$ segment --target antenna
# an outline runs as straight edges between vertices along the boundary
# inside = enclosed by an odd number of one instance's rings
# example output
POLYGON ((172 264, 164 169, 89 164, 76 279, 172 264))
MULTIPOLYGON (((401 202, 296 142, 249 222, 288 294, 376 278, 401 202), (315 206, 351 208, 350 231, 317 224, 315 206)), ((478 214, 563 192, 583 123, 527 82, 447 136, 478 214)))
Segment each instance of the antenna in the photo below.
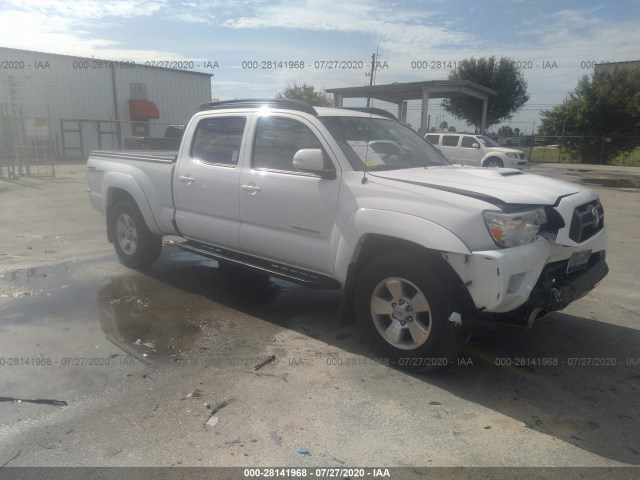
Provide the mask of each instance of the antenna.
POLYGON ((362 180, 361 178, 361 183, 363 184, 367 183, 367 172, 368 166, 366 162, 367 161, 369 146, 369 138, 370 130, 372 119, 372 113, 369 113, 369 123, 367 128, 366 145, 365 155, 364 162, 364 172, 362 180))

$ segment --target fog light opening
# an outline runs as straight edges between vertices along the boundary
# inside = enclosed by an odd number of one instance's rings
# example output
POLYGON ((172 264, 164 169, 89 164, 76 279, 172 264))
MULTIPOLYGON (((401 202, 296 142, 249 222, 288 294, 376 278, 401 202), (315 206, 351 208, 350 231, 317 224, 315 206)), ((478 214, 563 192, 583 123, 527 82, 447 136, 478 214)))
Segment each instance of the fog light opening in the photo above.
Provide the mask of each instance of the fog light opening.
POLYGON ((507 290, 507 295, 512 295, 518 292, 521 286, 526 275, 526 272, 512 275, 509 279, 507 290))

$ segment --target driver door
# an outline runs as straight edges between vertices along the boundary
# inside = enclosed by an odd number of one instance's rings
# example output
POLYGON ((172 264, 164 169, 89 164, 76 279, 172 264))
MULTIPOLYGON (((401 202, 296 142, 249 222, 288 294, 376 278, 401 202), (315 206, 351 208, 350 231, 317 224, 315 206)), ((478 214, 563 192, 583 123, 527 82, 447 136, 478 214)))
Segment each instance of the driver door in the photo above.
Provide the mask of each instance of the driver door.
POLYGON ((339 171, 336 179, 323 179, 319 175, 297 171, 293 165, 293 157, 298 150, 308 148, 318 148, 323 151, 327 167, 335 169, 336 162, 330 160, 327 146, 315 126, 297 114, 282 114, 258 115, 253 130, 253 141, 247 157, 247 165, 243 170, 240 181, 240 212, 241 216, 240 245, 243 252, 321 273, 332 273, 333 261, 330 245, 334 234, 338 205, 340 178, 339 171))

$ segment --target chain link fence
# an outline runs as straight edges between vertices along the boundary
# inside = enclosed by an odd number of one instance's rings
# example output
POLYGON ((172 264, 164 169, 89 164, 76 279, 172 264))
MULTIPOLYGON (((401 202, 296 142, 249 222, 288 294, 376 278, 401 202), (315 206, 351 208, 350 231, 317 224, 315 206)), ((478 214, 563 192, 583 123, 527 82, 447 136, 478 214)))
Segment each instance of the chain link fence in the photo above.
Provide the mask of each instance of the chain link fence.
POLYGON ((163 138, 168 127, 174 125, 169 123, 79 119, 53 119, 44 117, 17 115, 8 115, 0 110, 0 178, 15 179, 24 176, 36 176, 55 177, 55 162, 85 162, 92 150, 121 150, 135 144, 131 139, 137 137, 163 138))
POLYGON ((605 135, 583 136, 529 136, 512 137, 502 143, 507 146, 525 151, 530 161, 539 162, 558 162, 596 164, 610 164, 640 166, 640 147, 640 136, 615 136, 605 135))

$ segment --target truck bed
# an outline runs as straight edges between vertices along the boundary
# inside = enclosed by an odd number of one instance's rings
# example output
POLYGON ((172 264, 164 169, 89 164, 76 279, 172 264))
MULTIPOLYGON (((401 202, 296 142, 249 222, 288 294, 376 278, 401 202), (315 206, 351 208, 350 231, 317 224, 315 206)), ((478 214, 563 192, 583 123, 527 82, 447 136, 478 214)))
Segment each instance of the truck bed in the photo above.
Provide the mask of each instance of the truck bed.
POLYGON ((142 154, 140 150, 97 150, 91 152, 90 157, 106 157, 114 160, 120 158, 129 160, 150 161, 155 161, 175 163, 178 151, 154 150, 149 150, 142 154))
POLYGON ((173 197, 173 176, 177 152, 157 151, 122 151, 92 151, 87 162, 90 194, 93 207, 106 214, 106 207, 109 203, 109 199, 122 193, 128 194, 134 198, 151 232, 161 235, 177 233, 173 223, 175 212, 173 197), (102 185, 111 185, 110 191, 105 191, 102 185))

